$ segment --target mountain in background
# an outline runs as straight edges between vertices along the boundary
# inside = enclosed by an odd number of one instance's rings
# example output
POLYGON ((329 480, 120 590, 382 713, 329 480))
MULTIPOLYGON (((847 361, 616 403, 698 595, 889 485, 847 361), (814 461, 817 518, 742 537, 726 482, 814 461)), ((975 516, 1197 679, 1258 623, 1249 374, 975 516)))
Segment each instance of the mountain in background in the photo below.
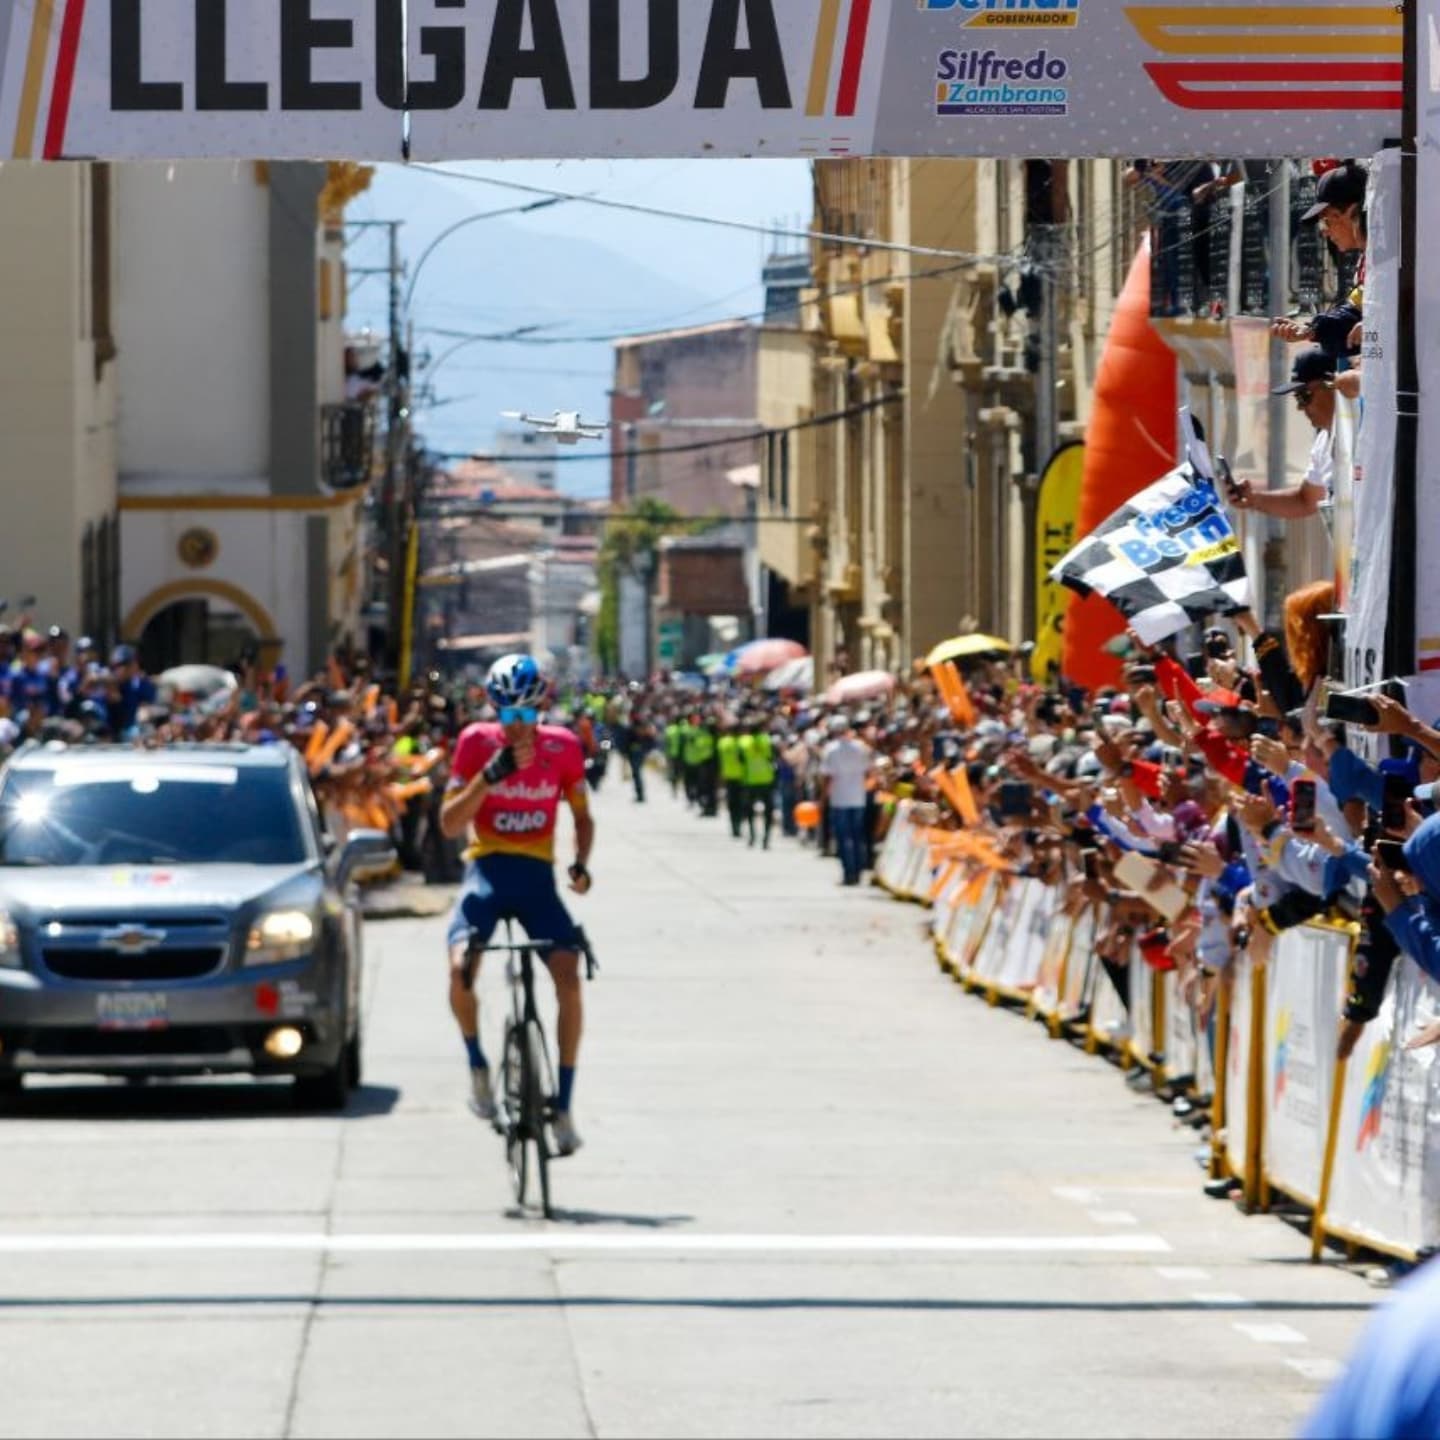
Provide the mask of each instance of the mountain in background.
MULTIPOLYGON (((506 409, 540 414, 579 409, 587 419, 608 419, 614 335, 698 324, 760 308, 763 237, 727 233, 695 235, 698 228, 567 204, 526 215, 482 220, 446 239, 425 263, 413 302, 416 350, 412 381, 426 402, 416 413, 416 428, 431 451, 461 455, 490 453, 506 409), (454 350, 457 335, 502 335, 526 326, 542 326, 536 337, 593 336, 561 344, 481 340, 454 350), (701 270, 694 285, 675 277, 687 270, 701 270)), ((425 249, 448 227, 472 214, 526 204, 526 196, 390 165, 380 170, 368 194, 350 208, 349 219, 404 219, 400 245, 411 275, 425 249)), ((387 330, 386 276, 357 277, 356 270, 385 264, 384 230, 357 231, 349 253, 351 274, 350 327, 387 330)), ((579 496, 608 491, 608 463, 601 457, 561 463, 561 489, 579 496)), ((594 189, 568 171, 548 183, 566 190, 594 189)), ((597 442, 590 449, 601 456, 611 446, 597 442)))

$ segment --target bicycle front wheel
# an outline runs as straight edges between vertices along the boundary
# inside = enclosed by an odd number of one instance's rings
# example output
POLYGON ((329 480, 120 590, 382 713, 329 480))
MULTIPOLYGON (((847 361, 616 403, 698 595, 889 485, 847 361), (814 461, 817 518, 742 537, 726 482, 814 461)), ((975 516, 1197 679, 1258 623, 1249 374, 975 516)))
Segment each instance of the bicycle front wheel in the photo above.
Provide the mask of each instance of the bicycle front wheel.
POLYGON ((534 1146, 542 1212, 546 1219, 552 1219, 552 1212, 548 1163, 550 1158, 547 1125, 549 1097, 554 1091, 547 1048, 542 1028, 537 1020, 527 1022, 525 1033, 527 1089, 526 1094, 525 1126, 534 1146))
POLYGON ((503 1058, 503 1086, 504 1090, 506 1158, 516 1202, 525 1206, 528 1191, 527 1096, 527 1052, 524 1031, 518 1024, 511 1024, 506 1031, 503 1058))

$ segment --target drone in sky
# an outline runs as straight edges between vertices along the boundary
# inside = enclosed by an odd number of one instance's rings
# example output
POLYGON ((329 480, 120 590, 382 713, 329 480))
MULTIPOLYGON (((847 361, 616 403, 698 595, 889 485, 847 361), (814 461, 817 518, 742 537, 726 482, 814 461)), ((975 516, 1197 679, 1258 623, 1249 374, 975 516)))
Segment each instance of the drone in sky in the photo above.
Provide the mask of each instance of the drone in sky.
POLYGON ((554 436, 560 444, 575 445, 581 440, 602 440, 609 428, 608 423, 591 423, 583 421, 579 413, 558 411, 548 418, 535 416, 521 412, 508 411, 501 414, 503 418, 514 420, 534 428, 537 432, 554 436))

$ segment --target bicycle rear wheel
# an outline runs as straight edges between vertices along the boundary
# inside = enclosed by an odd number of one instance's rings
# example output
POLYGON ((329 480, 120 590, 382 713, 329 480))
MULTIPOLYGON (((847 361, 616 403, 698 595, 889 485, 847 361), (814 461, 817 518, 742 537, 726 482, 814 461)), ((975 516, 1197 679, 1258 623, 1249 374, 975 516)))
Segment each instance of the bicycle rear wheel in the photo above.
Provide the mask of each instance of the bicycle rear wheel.
POLYGON ((526 1127, 535 1150, 536 1170, 539 1183, 542 1212, 546 1219, 552 1219, 552 1210, 548 1164, 550 1156, 547 1126, 548 1097, 553 1093, 553 1080, 543 1031, 538 1021, 532 1020, 527 1024, 525 1033, 527 1089, 526 1127))
POLYGON ((503 1056, 503 1087, 504 1091, 506 1156, 515 1198, 519 1205, 524 1206, 527 1198, 529 1176, 527 1134, 527 1059, 524 1032, 519 1025, 512 1023, 506 1029, 503 1056))

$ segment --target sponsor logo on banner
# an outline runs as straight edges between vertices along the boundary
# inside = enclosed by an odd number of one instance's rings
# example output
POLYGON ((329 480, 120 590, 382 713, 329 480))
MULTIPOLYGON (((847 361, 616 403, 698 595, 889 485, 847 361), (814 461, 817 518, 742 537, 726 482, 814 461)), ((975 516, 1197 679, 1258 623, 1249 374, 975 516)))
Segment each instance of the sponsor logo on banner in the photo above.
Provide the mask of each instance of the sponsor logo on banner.
POLYGON ((1274 1085, 1273 1108, 1278 1108, 1284 1096, 1288 1081, 1289 1044, 1292 1019, 1290 1010, 1287 1006, 1279 1011, 1276 1027, 1276 1042, 1274 1068, 1274 1085))
POLYGON ((1005 29, 1074 28, 1078 21, 1081 0, 921 0, 920 8, 928 12, 949 14, 959 19, 964 26, 972 28, 1005 29))
POLYGON ((1381 1133, 1383 1107, 1389 1070, 1391 1047, 1386 1043, 1377 1046, 1371 1054, 1368 1062, 1362 1101, 1356 1150, 1363 1153, 1381 1133))
POLYGON ((1042 48, 1025 57, 1002 57, 992 49, 942 50, 937 63, 937 114, 944 116, 981 115, 1066 115, 1069 110, 1069 62, 1042 48))
POLYGON ((1218 494, 1211 480, 1196 476, 1190 491, 1179 503, 1149 515, 1138 515, 1130 522, 1141 538, 1119 542, 1111 551, 1144 569, 1163 568, 1169 560, 1182 559, 1185 565, 1202 565, 1238 552, 1239 543, 1221 509, 1218 494))
POLYGON ((1186 110, 1401 110, 1403 95, 1403 8, 1386 2, 1357 5, 1340 10, 1307 6, 1265 6, 1264 32, 1256 34, 1257 7, 1247 2, 1228 5, 1158 5, 1126 7, 1126 14, 1141 38, 1159 52, 1186 58, 1145 64, 1145 70, 1167 100, 1186 110))

